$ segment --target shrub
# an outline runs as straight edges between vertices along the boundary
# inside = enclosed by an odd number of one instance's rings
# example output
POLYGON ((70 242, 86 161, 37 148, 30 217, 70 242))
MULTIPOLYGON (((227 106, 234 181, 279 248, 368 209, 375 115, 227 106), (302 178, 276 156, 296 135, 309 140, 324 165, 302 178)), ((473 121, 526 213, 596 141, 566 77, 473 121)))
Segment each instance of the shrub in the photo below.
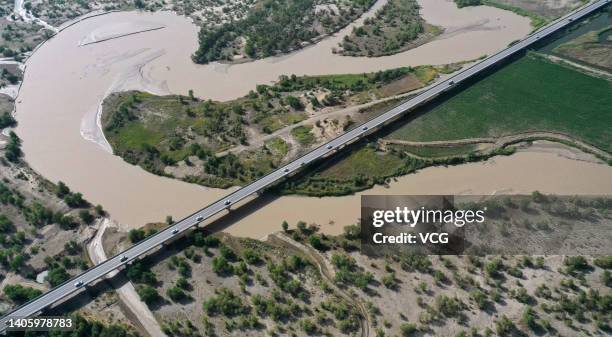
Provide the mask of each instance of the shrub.
POLYGON ((177 302, 184 300, 189 298, 189 295, 182 290, 184 289, 182 289, 177 286, 175 286, 167 289, 166 294, 172 301, 177 302))
POLYGON ((315 334, 317 331, 317 327, 311 320, 306 318, 306 319, 301 320, 300 325, 303 331, 305 332, 309 335, 315 334))
POLYGON ((142 229, 131 229, 128 234, 128 236, 129 240, 133 243, 136 243, 141 241, 145 238, 146 234, 144 230, 142 229))
POLYGON ((475 289, 470 292, 471 297, 480 309, 485 309, 488 303, 487 296, 487 295, 480 290, 479 289, 475 289))
POLYGON ((605 256, 599 257, 594 260, 594 264, 599 267, 605 269, 612 269, 612 255, 607 255, 609 256, 605 256))
POLYGON ((213 270, 216 274, 221 275, 229 275, 233 274, 234 270, 233 266, 222 256, 218 256, 214 258, 213 258, 212 262, 213 270))
POLYGON ((137 287, 137 292, 141 300, 147 304, 147 305, 151 305, 156 303, 161 300, 161 297, 156 289, 148 285, 142 285, 137 287))
POLYGON ((226 288, 220 288, 215 291, 216 295, 210 298, 203 303, 203 309, 207 314, 212 316, 220 314, 230 317, 248 313, 251 309, 242 303, 241 297, 236 296, 232 291, 226 288))
POLYGON ((90 224, 94 219, 94 217, 89 211, 85 210, 81 210, 80 212, 79 210, 79 218, 86 224, 90 224))
POLYGON ((141 261, 137 261, 127 267, 127 275, 130 280, 137 283, 142 283, 150 285, 156 285, 157 281, 155 274, 149 269, 145 267, 141 261))
POLYGON ((436 298, 436 304, 437 310, 445 316, 450 317, 454 317, 458 316, 462 309, 462 303, 456 298, 451 298, 444 295, 441 295, 436 298))
POLYGON ((568 273, 572 273, 576 271, 582 271, 586 270, 590 267, 586 259, 582 256, 569 256, 564 259, 564 264, 568 273))
POLYGON ((40 290, 29 287, 26 287, 18 284, 12 285, 9 284, 5 286, 3 290, 5 295, 12 301, 18 304, 22 304, 32 299, 37 297, 43 293, 40 290))
POLYGON ((256 265, 260 263, 261 263, 261 259, 259 255, 255 250, 250 248, 246 248, 243 252, 243 255, 246 262, 252 265, 256 265))
POLYGON ((485 264, 485 271, 488 276, 493 278, 497 278, 501 276, 500 272, 502 271, 504 266, 502 261, 500 258, 496 258, 492 260, 485 264))
POLYGON ((495 322, 496 330, 497 334, 500 336, 504 336, 510 334, 511 332, 514 328, 515 327, 513 322, 504 315, 503 315, 501 319, 500 319, 495 322))
POLYGON ((59 266, 54 266, 54 267, 50 269, 48 274, 46 278, 47 281, 54 287, 60 284, 69 279, 69 276, 67 272, 63 267, 59 266))
POLYGON ((411 336, 412 335, 417 331, 417 328, 416 324, 412 323, 404 323, 400 325, 400 329, 402 336, 407 337, 411 336))

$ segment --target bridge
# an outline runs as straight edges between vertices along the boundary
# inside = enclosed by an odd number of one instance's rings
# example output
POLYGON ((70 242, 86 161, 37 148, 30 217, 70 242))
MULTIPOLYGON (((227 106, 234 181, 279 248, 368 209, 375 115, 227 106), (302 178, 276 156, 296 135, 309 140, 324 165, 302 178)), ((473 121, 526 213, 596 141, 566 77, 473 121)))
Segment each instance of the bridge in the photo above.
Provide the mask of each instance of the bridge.
POLYGON ((205 207, 111 258, 89 269, 13 310, 0 319, 0 333, 5 332, 7 321, 11 319, 33 316, 83 291, 90 284, 117 269, 175 239, 193 227, 234 205, 244 199, 262 191, 269 186, 291 176, 313 162, 332 155, 339 149, 352 143, 395 120, 416 107, 428 102, 465 81, 472 78, 535 43, 612 2, 612 0, 598 0, 584 6, 534 32, 524 39, 456 74, 422 92, 413 98, 337 137, 272 172, 205 207))

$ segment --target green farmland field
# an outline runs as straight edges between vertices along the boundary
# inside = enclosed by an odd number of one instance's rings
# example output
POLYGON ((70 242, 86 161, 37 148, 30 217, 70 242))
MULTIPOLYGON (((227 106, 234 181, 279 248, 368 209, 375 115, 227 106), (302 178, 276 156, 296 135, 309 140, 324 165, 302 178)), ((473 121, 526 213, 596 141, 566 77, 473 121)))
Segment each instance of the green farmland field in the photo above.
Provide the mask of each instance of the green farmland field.
POLYGON ((536 55, 529 55, 520 59, 480 81, 435 107, 425 112, 391 134, 389 138, 420 141, 452 140, 477 137, 494 137, 528 131, 554 131, 566 133, 612 153, 612 82, 603 79, 590 76, 568 67, 552 63, 536 55))

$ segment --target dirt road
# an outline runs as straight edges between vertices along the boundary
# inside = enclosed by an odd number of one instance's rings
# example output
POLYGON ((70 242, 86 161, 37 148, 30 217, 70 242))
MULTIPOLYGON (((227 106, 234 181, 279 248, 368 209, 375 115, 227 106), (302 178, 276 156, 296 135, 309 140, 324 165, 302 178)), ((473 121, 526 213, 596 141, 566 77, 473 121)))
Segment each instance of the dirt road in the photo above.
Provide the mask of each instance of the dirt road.
MULTIPOLYGON (((134 323, 141 327, 151 337, 167 337, 162 331, 160 326, 153 314, 146 305, 140 299, 133 284, 129 281, 121 285, 115 285, 117 293, 120 299, 131 314, 130 316, 135 318, 139 321, 134 323)), ((102 240, 105 231, 108 227, 113 225, 110 219, 105 218, 101 221, 100 226, 95 236, 87 247, 88 254, 93 263, 97 264, 107 259, 102 240)), ((119 271, 113 271, 107 275, 107 278, 113 278, 119 271)))

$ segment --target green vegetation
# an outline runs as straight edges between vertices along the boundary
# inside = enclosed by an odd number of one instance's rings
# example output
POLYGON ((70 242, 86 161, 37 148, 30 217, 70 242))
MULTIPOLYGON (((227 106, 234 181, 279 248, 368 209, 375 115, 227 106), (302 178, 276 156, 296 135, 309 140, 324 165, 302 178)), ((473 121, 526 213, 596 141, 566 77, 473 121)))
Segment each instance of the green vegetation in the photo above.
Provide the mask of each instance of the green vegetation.
POLYGON ((157 290, 153 287, 149 285, 139 285, 136 289, 140 299, 148 305, 153 305, 159 302, 162 298, 159 294, 157 290))
POLYGON ((307 175, 296 181, 290 181, 282 185, 283 193, 294 193, 319 196, 328 195, 343 195, 368 188, 376 184, 381 184, 391 177, 409 173, 424 166, 424 162, 410 157, 402 158, 398 155, 377 151, 372 145, 355 149, 343 157, 339 158, 330 165, 326 165, 321 169, 307 175))
POLYGON ((22 304, 41 295, 42 293, 40 290, 25 286, 19 285, 20 284, 11 285, 9 284, 4 287, 3 291, 6 296, 12 301, 17 304, 22 304))
POLYGON ((400 326, 400 330, 402 334, 403 337, 409 337, 416 333, 418 330, 416 324, 412 323, 402 323, 400 326))
MULTIPOLYGON (((511 11, 519 15, 527 17, 531 20, 531 25, 533 28, 535 30, 543 26, 548 23, 547 19, 532 11, 527 10, 520 7, 515 6, 503 3, 498 1, 492 0, 482 0, 483 4, 490 6, 499 8, 505 10, 511 11)), ((467 1, 472 1, 470 0, 464 0, 467 1)))
POLYGON ((480 0, 454 0, 458 7, 461 8, 469 6, 475 6, 482 5, 484 1, 480 0))
POLYGON ((588 32, 572 40, 562 44, 553 49, 553 52, 558 55, 569 58, 571 60, 576 60, 590 64, 599 67, 603 68, 609 71, 612 70, 612 59, 610 55, 612 52, 612 44, 608 38, 612 33, 612 24, 600 30, 588 32))
POLYGON ((0 117, 0 130, 1 130, 7 127, 13 127, 17 125, 16 121, 11 114, 12 113, 6 112, 4 112, 0 117))
POLYGON ((193 56, 193 60, 198 63, 205 63, 224 59, 231 60, 233 56, 242 46, 241 39, 245 38, 244 49, 244 54, 250 58, 262 58, 300 48, 304 42, 308 42, 324 34, 334 32, 355 19, 368 8, 374 2, 367 0, 359 0, 347 2, 335 2, 342 10, 339 16, 328 10, 316 12, 314 0, 265 0, 250 10, 244 19, 238 21, 230 22, 214 28, 203 27, 199 34, 199 47, 193 56))
POLYGON ((215 289, 216 296, 211 297, 203 303, 203 308, 206 313, 211 316, 221 314, 229 317, 241 315, 250 312, 250 306, 243 304, 241 297, 237 296, 230 290, 226 288, 215 289))
MULTIPOLYGON (((236 154, 223 152, 234 147, 249 146, 248 134, 259 133, 269 134, 304 120, 309 116, 303 110, 307 106, 314 111, 356 101, 370 100, 374 97, 384 97, 420 87, 434 79, 439 71, 436 67, 425 66, 414 68, 407 67, 371 73, 315 76, 281 76, 275 86, 259 85, 245 97, 226 102, 201 101, 193 96, 159 96, 138 92, 116 93, 105 100, 102 121, 105 134, 115 153, 131 164, 138 165, 150 172, 160 175, 172 176, 193 183, 222 188, 247 183, 265 174, 280 165, 289 151, 289 145, 279 137, 268 140, 263 147, 253 147, 236 154)), ((303 125, 295 128, 292 133, 302 147, 310 147, 316 140, 310 131, 314 125, 303 125)), ((350 124, 348 119, 343 126, 349 128, 350 124)), ((334 120, 336 126, 340 121, 334 120)))
POLYGON ((612 116, 607 112, 612 102, 609 93, 612 89, 612 82, 586 75, 575 70, 551 63, 535 55, 529 55, 518 60, 475 84, 397 130, 389 137, 417 141, 451 140, 480 137, 495 137, 528 131, 541 130, 567 133, 608 152, 612 152, 612 131, 607 126, 612 124, 612 116), (576 102, 582 102, 579 108, 576 102))
POLYGON ((21 146, 21 140, 12 130, 9 134, 9 140, 4 150, 5 152, 5 158, 9 161, 15 163, 19 162, 22 155, 21 146))
POLYGON ((336 269, 335 282, 339 284, 358 287, 363 290, 367 289, 370 283, 374 280, 374 276, 370 273, 361 271, 355 260, 351 257, 347 255, 334 253, 332 256, 331 261, 336 269))
POLYGON ((405 151, 409 153, 420 157, 429 158, 442 158, 447 157, 460 156, 471 153, 477 150, 477 145, 473 145, 469 145, 447 146, 427 146, 391 145, 398 151, 405 151))
POLYGON ((54 263, 51 267, 45 281, 49 282, 52 287, 58 286, 64 282, 70 278, 68 277, 70 277, 65 268, 57 263, 54 263))
POLYGON ((313 127, 309 125, 307 126, 298 126, 291 130, 291 134, 301 145, 306 146, 313 144, 315 142, 315 138, 311 131, 313 127))
POLYGON ((413 47, 427 41, 436 34, 442 32, 438 28, 426 24, 419 14, 419 4, 414 0, 390 0, 382 9, 377 12, 376 16, 365 20, 363 26, 354 28, 352 33, 344 38, 343 42, 340 44, 342 48, 341 52, 343 55, 358 56, 379 56, 393 54, 413 47))

